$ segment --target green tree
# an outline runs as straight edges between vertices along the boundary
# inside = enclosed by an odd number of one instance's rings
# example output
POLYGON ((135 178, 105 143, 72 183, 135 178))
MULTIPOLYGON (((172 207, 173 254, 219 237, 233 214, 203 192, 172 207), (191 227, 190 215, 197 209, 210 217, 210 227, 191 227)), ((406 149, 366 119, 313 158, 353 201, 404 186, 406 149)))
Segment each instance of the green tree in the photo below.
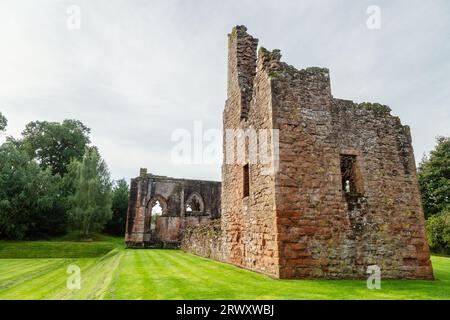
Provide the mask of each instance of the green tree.
POLYGON ((7 127, 7 119, 5 118, 1 112, 0 113, 0 133, 5 131, 6 127, 7 127))
POLYGON ((0 146, 0 238, 12 239, 35 238, 63 233, 65 231, 66 219, 64 212, 59 205, 60 201, 60 176, 53 176, 49 170, 42 170, 35 161, 30 161, 29 156, 22 150, 12 143, 7 142, 0 146))
POLYGON ((85 148, 90 144, 89 133, 90 135, 90 129, 86 127, 83 123, 77 120, 65 120, 61 123, 55 122, 40 121, 30 122, 22 133, 23 137, 23 145, 24 149, 32 158, 37 160, 43 169, 50 168, 53 174, 59 174, 63 176, 67 173, 69 164, 73 158, 80 160, 83 156, 85 148))
POLYGON ((125 232, 126 223, 126 219, 128 207, 129 187, 127 182, 125 179, 121 179, 115 182, 112 194, 112 219, 108 223, 105 228, 105 232, 114 235, 123 235, 125 232))
POLYGON ((450 254, 450 212, 448 213, 443 213, 434 215, 430 217, 427 221, 427 234, 428 242, 432 251, 443 254, 450 254))
POLYGON ((80 231, 83 236, 87 236, 91 233, 101 231, 105 225, 111 218, 111 207, 112 203, 111 198, 111 187, 112 185, 109 172, 105 162, 101 159, 96 148, 86 149, 84 155, 81 161, 75 160, 70 167, 74 172, 69 173, 75 177, 74 187, 75 191, 74 195, 70 197, 69 203, 70 207, 69 214, 71 222, 74 228, 80 231))
POLYGON ((419 183, 422 195, 422 200, 426 218, 436 214, 450 212, 450 137, 438 137, 435 149, 430 153, 429 157, 425 157, 419 165, 418 173, 419 183))

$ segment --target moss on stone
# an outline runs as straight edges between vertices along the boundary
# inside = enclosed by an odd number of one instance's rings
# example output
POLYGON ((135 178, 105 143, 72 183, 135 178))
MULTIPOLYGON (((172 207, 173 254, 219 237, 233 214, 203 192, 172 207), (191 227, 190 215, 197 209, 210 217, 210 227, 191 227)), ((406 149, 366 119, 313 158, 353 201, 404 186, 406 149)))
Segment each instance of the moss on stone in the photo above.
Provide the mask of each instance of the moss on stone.
POLYGON ((270 53, 270 51, 265 48, 261 46, 258 51, 258 56, 262 57, 270 53))
POLYGON ((328 68, 314 67, 308 67, 304 69, 303 70, 310 73, 320 73, 327 72, 328 74, 329 70, 328 68))
POLYGON ((363 102, 358 104, 358 107, 363 108, 367 110, 371 110, 385 113, 389 113, 391 112, 391 108, 386 105, 381 104, 379 103, 363 102))
POLYGON ((279 70, 272 70, 268 71, 269 80, 270 79, 279 79, 283 77, 283 72, 279 70))
POLYGON ((242 33, 246 33, 247 32, 247 28, 243 25, 237 25, 233 27, 231 34, 232 36, 236 36, 238 33, 238 32, 242 33))

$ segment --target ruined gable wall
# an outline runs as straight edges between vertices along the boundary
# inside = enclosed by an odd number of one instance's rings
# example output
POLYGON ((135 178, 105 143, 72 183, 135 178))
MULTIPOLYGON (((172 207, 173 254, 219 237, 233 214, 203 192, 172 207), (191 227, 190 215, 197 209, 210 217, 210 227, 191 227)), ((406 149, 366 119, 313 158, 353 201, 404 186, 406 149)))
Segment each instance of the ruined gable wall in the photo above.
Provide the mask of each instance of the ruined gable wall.
MULTIPOLYGON (((235 164, 226 164, 226 142, 224 133, 223 149, 224 147, 224 161, 222 167, 222 230, 224 234, 224 258, 232 263, 239 265, 243 265, 244 248, 243 243, 244 222, 242 216, 243 207, 242 198, 243 191, 242 186, 243 182, 241 165, 235 164)), ((247 68, 237 68, 243 65, 251 66, 256 60, 256 54, 257 40, 247 34, 238 28, 235 28, 228 36, 228 84, 227 99, 225 105, 223 116, 223 129, 237 129, 242 127, 241 118, 243 107, 242 101, 249 99, 245 96, 251 93, 249 90, 245 91, 246 87, 241 88, 239 76, 247 78, 251 76, 250 71, 246 73, 239 70, 247 68)))
MULTIPOLYGON (((277 230, 275 212, 275 175, 270 173, 271 163, 266 163, 262 158, 258 158, 255 164, 249 158, 249 184, 250 192, 248 198, 244 200, 244 211, 242 212, 244 219, 244 240, 245 254, 244 265, 248 268, 278 277, 279 275, 279 260, 277 241, 277 230)), ((255 130, 258 135, 258 147, 262 146, 262 140, 260 135, 264 130, 267 134, 268 150, 269 154, 273 153, 271 147, 273 122, 271 85, 270 80, 266 71, 267 65, 266 57, 260 53, 258 57, 257 68, 258 71, 254 82, 253 95, 248 113, 247 127, 255 130)), ((264 152, 257 154, 262 156, 264 152)))
MULTIPOLYGON (((275 208, 274 178, 266 174, 262 174, 263 166, 250 163, 250 196, 243 199, 243 164, 226 164, 226 143, 224 139, 224 163, 222 169, 222 228, 224 239, 223 247, 225 260, 234 264, 278 277, 278 255, 276 243, 275 208)), ((244 27, 236 27, 229 36, 228 87, 228 96, 224 112, 224 129, 246 129, 252 127, 258 129, 272 129, 270 82, 264 73, 256 74, 256 54, 257 40, 248 35, 244 27), (252 86, 248 87, 248 79, 252 79, 252 86)))
POLYGON ((220 217, 220 207, 221 183, 212 181, 178 179, 167 177, 148 174, 144 168, 140 176, 131 180, 130 197, 127 217, 126 242, 128 246, 139 246, 158 245, 162 243, 172 243, 176 245, 181 240, 182 232, 186 227, 202 225, 209 222, 214 218, 220 217), (189 198, 194 193, 199 195, 202 200, 203 207, 201 212, 186 213, 186 205, 189 198), (161 216, 156 217, 155 230, 151 231, 151 210, 156 201, 160 202, 163 211, 161 216))
POLYGON ((391 115, 388 107, 378 104, 363 103, 357 104, 348 101, 335 99, 331 112, 334 125, 332 134, 341 151, 354 150, 359 154, 364 197, 361 208, 349 211, 350 231, 347 236, 352 242, 350 247, 355 254, 353 260, 357 274, 363 274, 367 265, 375 264, 381 267, 382 275, 386 278, 432 278, 432 272, 425 232, 425 222, 418 185, 414 156, 409 127, 402 125, 399 118, 391 115))

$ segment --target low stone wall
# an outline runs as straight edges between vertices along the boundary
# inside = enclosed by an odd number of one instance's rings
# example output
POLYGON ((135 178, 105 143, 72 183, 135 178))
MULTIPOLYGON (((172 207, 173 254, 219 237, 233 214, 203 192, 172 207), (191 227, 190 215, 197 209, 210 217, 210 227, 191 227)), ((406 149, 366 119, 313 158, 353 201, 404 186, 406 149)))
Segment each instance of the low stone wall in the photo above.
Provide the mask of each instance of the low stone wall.
POLYGON ((220 261, 223 261, 222 242, 222 238, 221 223, 220 219, 216 219, 208 223, 200 226, 187 227, 183 233, 181 244, 181 250, 200 256, 220 261))

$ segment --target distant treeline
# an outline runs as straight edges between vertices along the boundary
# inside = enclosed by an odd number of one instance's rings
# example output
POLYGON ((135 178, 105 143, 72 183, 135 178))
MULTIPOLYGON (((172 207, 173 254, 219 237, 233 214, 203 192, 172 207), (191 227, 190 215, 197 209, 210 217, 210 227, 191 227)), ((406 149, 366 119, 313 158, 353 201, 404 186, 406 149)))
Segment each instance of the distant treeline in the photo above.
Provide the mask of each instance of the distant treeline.
MULTIPOLYGON (((112 182, 107 165, 100 155, 98 148, 92 145, 90 139, 90 129, 78 120, 65 120, 61 123, 42 121, 35 121, 27 124, 20 138, 6 137, 6 142, 0 145, 0 239, 38 239, 61 235, 72 230, 78 231, 87 238, 91 233, 106 232, 115 235, 123 235, 125 228, 125 223, 128 200, 128 184, 124 179, 112 182)), ((4 134, 8 121, 0 112, 0 134, 4 134)))

